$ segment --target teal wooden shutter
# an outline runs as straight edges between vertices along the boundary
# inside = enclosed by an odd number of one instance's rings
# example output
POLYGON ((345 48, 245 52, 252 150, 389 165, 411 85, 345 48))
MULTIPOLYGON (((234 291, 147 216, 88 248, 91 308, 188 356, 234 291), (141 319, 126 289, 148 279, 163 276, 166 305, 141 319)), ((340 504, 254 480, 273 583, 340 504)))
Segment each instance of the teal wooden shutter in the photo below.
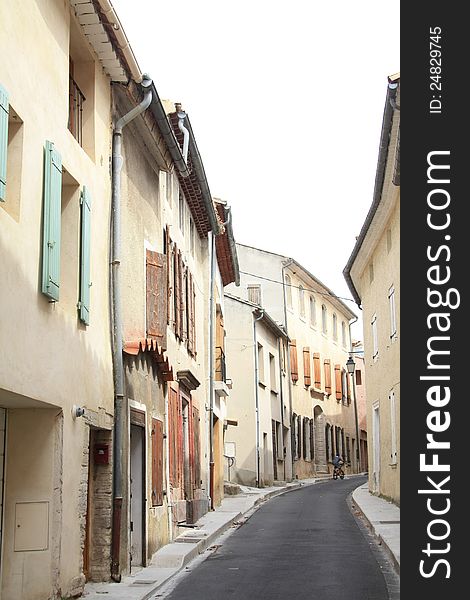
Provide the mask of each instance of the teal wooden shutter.
POLYGON ((4 201, 6 192, 6 181, 7 159, 8 133, 8 125, 9 103, 7 91, 0 85, 0 201, 4 201))
POLYGON ((78 306, 79 310, 79 317, 81 321, 88 325, 89 324, 90 302, 90 288, 91 284, 90 277, 90 242, 91 220, 91 197, 89 191, 84 186, 81 195, 81 237, 80 260, 80 294, 78 306))
POLYGON ((44 183, 43 198, 44 202, 43 223, 43 246, 42 269, 42 292, 51 299, 57 301, 59 300, 60 269, 60 249, 61 215, 62 169, 61 156, 54 147, 52 142, 46 141, 44 159, 44 183))

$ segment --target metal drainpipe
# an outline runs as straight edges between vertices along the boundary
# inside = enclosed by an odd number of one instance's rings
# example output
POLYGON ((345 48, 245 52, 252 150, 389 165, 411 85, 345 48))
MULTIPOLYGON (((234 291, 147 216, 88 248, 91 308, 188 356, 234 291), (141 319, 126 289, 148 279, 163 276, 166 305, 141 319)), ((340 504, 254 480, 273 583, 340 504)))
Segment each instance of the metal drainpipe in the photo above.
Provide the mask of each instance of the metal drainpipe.
MULTIPOLYGON (((213 416, 214 406, 214 374, 215 368, 214 345, 214 293, 215 275, 216 253, 216 247, 215 243, 216 235, 212 230, 208 233, 211 237, 210 242, 211 246, 210 273, 209 323, 209 396, 209 452, 210 456, 209 461, 209 483, 210 505, 211 509, 214 510, 214 459, 213 436, 213 430, 214 420, 213 416)), ((221 225, 225 226, 229 224, 231 220, 231 212, 229 211, 227 220, 221 225)), ((221 228, 218 228, 218 234, 222 233, 221 228)))
POLYGON ((121 581, 120 564, 120 543, 122 500, 123 501, 122 480, 123 413, 122 408, 124 396, 123 340, 122 331, 122 312, 120 279, 121 247, 121 195, 120 176, 123 164, 123 159, 121 154, 122 140, 122 129, 131 121, 148 108, 152 99, 152 92, 150 88, 152 80, 145 74, 141 85, 145 88, 144 98, 141 103, 118 120, 115 126, 113 134, 112 169, 112 239, 111 283, 113 338, 113 357, 115 392, 114 458, 113 501, 112 555, 111 574, 114 581, 121 581))
MULTIPOLYGON (((288 375, 289 408, 289 423, 291 447, 291 456, 292 474, 291 478, 294 479, 294 457, 295 445, 293 448, 292 439, 292 392, 291 385, 292 387, 292 382, 290 378, 291 367, 290 362, 290 350, 288 346, 286 353, 287 357, 288 375)), ((286 264, 282 266, 283 299, 284 316, 285 324, 285 331, 288 336, 287 309, 286 293, 285 276, 285 270, 288 266, 294 262, 291 258, 286 264)))
POLYGON ((256 423, 256 484, 259 489, 260 486, 260 446, 259 423, 259 395, 258 391, 259 383, 259 369, 258 358, 257 345, 256 322, 262 319, 264 315, 264 310, 260 308, 261 312, 259 317, 253 319, 253 329, 254 349, 255 371, 255 376, 254 380, 255 386, 255 401, 256 423))
POLYGON ((281 432, 283 466, 284 476, 284 482, 286 479, 286 457, 284 451, 284 419, 283 408, 284 410, 283 401, 283 378, 281 362, 282 345, 281 339, 279 336, 278 341, 279 365, 279 370, 280 392, 280 399, 281 421, 281 426, 282 434, 281 432))
POLYGON ((209 397, 209 451, 209 484, 210 506, 213 511, 214 508, 214 461, 213 434, 214 418, 213 420, 214 400, 214 350, 213 346, 214 332, 214 294, 215 272, 215 235, 213 231, 208 232, 211 236, 210 243, 211 252, 210 275, 209 306, 209 397))
POLYGON ((183 134, 183 157, 186 164, 187 164, 188 151, 189 145, 189 131, 184 125, 184 120, 186 117, 186 113, 181 110, 181 104, 176 104, 177 113, 178 119, 178 126, 180 130, 183 134))
MULTIPOLYGON (((361 470, 361 462, 360 439, 359 433, 358 414, 356 392, 355 386, 354 373, 353 372, 352 376, 353 397, 355 416, 356 444, 356 454, 357 472, 359 473, 361 470)), ((351 326, 359 320, 357 316, 353 321, 349 322, 350 347, 351 357, 354 353, 353 349, 352 342, 351 326)))

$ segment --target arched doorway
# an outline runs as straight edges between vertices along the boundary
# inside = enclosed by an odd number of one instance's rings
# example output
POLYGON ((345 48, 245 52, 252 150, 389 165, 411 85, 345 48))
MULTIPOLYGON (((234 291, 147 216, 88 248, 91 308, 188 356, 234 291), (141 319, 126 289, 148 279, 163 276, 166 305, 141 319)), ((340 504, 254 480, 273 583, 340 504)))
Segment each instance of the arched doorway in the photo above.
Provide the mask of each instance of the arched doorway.
POLYGON ((328 471, 326 452, 326 448, 325 427, 326 423, 324 414, 321 406, 318 405, 314 407, 314 436, 315 458, 315 470, 319 473, 327 473, 328 471))

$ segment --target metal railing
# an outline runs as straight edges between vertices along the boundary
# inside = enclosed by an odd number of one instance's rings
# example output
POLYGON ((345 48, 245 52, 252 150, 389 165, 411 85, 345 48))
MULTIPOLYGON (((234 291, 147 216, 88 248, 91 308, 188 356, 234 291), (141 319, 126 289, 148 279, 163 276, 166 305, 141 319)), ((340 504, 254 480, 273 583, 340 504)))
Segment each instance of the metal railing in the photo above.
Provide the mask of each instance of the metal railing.
POLYGON ((82 146, 83 136, 83 104, 86 100, 84 95, 72 77, 69 77, 69 115, 68 128, 81 146, 82 146))
POLYGON ((215 381, 221 381, 226 382, 226 368, 225 355, 221 347, 216 347, 215 366, 215 381))

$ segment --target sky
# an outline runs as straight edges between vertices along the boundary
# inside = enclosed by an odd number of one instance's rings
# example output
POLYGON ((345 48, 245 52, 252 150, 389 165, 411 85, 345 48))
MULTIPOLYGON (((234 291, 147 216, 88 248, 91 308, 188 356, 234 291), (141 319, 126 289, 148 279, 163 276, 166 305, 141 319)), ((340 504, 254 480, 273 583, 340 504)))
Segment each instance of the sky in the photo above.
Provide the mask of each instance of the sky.
MULTIPOLYGON (((180 102, 190 118, 212 195, 228 202, 232 209, 235 241, 293 257, 341 297, 352 298, 341 273, 348 259, 372 201, 388 75, 399 72, 399 0, 337 0, 333 2, 314 0, 239 0, 231 2, 220 0, 180 0, 176 3, 147 0, 111 0, 141 69, 153 78, 160 98, 180 102)), ((355 313, 361 312, 353 302, 346 302, 355 313)))

